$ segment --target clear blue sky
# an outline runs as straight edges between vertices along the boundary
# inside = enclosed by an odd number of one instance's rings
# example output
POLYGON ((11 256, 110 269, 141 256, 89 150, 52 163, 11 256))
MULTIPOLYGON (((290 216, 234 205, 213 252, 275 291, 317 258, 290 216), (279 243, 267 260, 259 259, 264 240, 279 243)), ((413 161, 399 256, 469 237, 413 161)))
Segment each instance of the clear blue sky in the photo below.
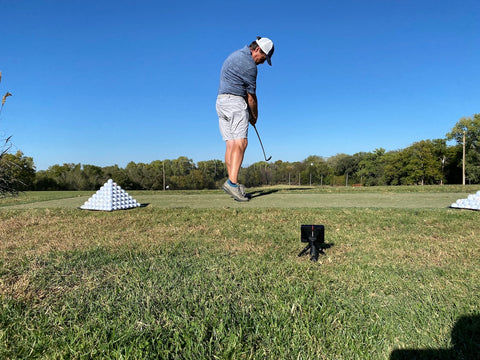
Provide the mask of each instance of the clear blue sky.
MULTIPOLYGON (((480 1, 462 0, 277 1, 210 1, 38 0, 0 1, 0 70, 3 74, 0 93, 11 92, 0 119, 0 136, 13 135, 14 148, 33 158, 38 171, 55 164, 76 163, 104 166, 117 164, 124 168, 129 161, 148 162, 185 156, 195 161, 223 159, 225 146, 219 135, 215 104, 220 68, 226 56, 254 40, 257 35, 271 38, 276 44, 272 67, 260 64, 257 82, 259 117, 257 125, 267 154, 272 160, 301 161, 310 155, 329 157, 338 153, 372 152, 377 148, 396 151, 421 140, 442 138, 460 118, 480 113, 480 1)), ((244 165, 263 160, 264 156, 252 127, 244 165)))

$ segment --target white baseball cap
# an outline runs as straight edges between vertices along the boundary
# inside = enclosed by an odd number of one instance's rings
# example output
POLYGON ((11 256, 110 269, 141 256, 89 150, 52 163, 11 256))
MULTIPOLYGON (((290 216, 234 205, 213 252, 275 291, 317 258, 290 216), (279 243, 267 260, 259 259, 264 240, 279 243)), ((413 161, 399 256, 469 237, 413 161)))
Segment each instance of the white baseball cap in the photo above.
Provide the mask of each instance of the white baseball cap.
POLYGON ((271 66, 271 58, 274 52, 274 46, 273 42, 269 38, 261 37, 257 37, 256 43, 257 43, 260 48, 266 55, 268 64, 271 66))

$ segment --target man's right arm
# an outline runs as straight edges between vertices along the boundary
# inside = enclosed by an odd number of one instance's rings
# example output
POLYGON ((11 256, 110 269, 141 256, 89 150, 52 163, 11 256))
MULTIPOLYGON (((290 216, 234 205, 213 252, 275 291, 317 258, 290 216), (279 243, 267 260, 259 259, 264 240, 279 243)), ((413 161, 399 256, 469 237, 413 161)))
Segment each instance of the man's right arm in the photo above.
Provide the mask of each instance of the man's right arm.
POLYGON ((249 122, 253 125, 255 125, 257 121, 258 115, 258 107, 256 94, 251 94, 247 92, 247 103, 249 108, 250 116, 249 122))

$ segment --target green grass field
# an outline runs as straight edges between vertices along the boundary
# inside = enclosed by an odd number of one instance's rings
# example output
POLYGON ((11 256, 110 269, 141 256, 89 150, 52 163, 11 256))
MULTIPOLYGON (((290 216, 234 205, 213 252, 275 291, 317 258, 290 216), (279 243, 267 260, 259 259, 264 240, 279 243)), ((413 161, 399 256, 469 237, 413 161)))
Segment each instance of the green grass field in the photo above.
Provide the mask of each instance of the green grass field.
POLYGON ((149 206, 124 211, 104 212, 78 210, 93 192, 61 192, 27 193, 0 201, 0 357, 10 359, 40 358, 45 359, 410 359, 480 359, 480 212, 449 209, 451 203, 477 191, 477 187, 439 186, 434 187, 356 188, 313 188, 277 187, 253 189, 253 200, 246 204, 237 203, 220 191, 174 192, 131 192, 135 199, 149 206), (305 245, 300 242, 300 224, 325 224, 326 254, 316 263, 298 255, 305 245))

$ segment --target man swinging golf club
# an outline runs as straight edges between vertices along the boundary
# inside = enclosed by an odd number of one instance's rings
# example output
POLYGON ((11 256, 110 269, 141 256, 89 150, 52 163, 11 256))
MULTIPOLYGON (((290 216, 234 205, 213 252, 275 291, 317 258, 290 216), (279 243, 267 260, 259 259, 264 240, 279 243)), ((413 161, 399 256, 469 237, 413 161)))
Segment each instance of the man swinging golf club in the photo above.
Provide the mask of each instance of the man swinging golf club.
POLYGON ((225 161, 228 173, 228 179, 222 186, 224 191, 238 201, 250 201, 245 192, 245 187, 238 183, 238 176, 243 160, 248 141, 248 124, 256 125, 258 115, 258 109, 256 91, 257 65, 262 64, 266 61, 271 65, 271 58, 274 52, 273 42, 267 38, 258 37, 250 45, 236 51, 227 57, 222 66, 220 77, 220 82, 216 104, 216 109, 219 119, 219 127, 223 140, 226 141, 225 161))

